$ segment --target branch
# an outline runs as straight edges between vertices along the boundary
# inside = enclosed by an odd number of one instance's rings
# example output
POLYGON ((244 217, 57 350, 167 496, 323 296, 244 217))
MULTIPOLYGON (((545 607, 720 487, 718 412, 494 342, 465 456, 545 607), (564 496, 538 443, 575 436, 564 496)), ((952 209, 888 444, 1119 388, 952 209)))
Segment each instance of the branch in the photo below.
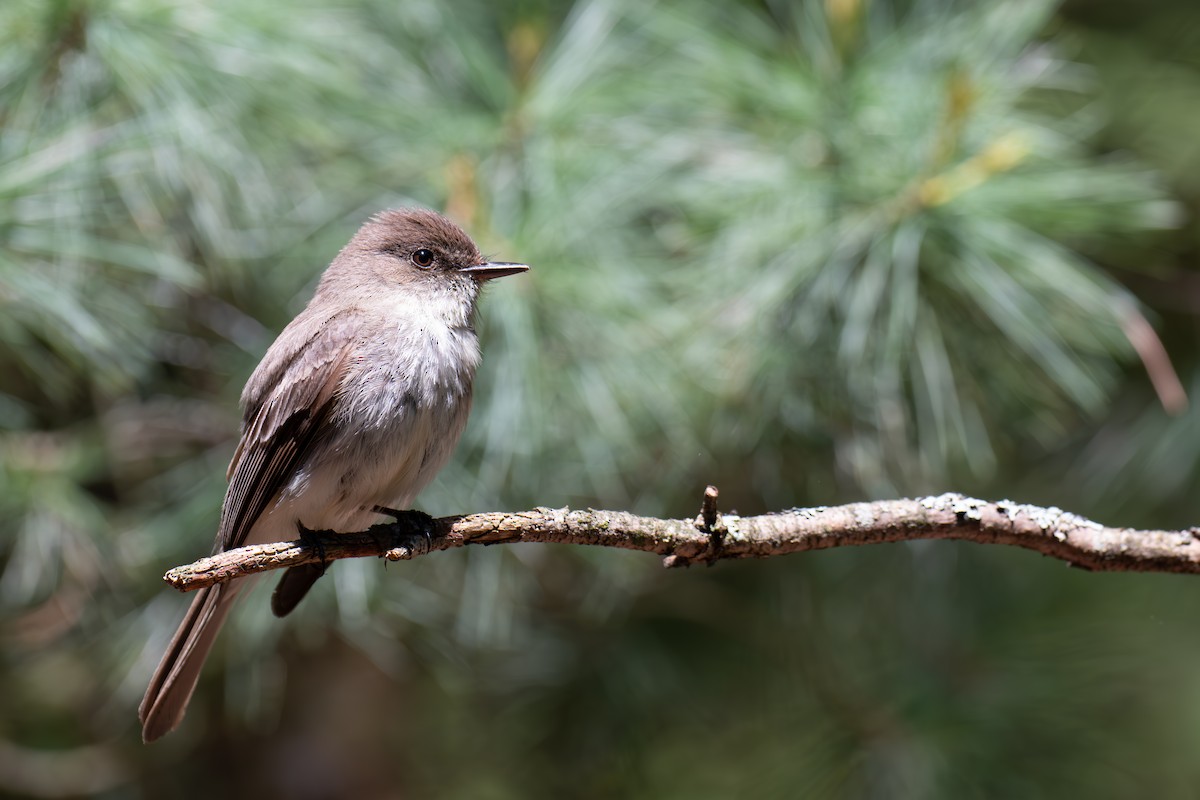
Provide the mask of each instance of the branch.
POLYGON ((761 558, 834 547, 926 539, 951 539, 1023 547, 1087 570, 1200 573, 1200 529, 1160 531, 1109 528, 1069 512, 1004 501, 988 502, 955 494, 792 510, 750 517, 718 513, 716 487, 708 487, 700 515, 694 520, 647 518, 623 512, 538 508, 526 512, 476 514, 435 519, 414 513, 359 533, 310 532, 304 540, 249 546, 227 551, 168 571, 163 580, 181 591, 191 591, 260 572, 353 557, 379 557, 395 561, 472 544, 561 543, 614 547, 657 553, 669 568, 736 558, 761 558))

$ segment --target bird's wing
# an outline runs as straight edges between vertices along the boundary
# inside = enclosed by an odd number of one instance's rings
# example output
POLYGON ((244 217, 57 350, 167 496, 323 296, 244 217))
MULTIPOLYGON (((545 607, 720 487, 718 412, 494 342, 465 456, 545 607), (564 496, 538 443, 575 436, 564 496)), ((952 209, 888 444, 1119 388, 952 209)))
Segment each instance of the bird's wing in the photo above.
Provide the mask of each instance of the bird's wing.
POLYGON ((332 318, 318 319, 297 318, 277 340, 249 382, 243 400, 246 406, 242 434, 228 472, 229 485, 222 510, 216 551, 242 547, 255 523, 295 474, 296 470, 318 441, 338 397, 341 385, 358 345, 353 316, 345 313, 332 318))

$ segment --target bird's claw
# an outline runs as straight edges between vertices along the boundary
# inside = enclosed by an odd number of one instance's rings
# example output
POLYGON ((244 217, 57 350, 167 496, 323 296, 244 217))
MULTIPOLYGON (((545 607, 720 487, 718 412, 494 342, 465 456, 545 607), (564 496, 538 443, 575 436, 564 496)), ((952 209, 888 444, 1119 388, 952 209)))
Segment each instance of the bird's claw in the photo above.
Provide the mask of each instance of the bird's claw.
POLYGON ((432 551, 432 544, 434 521, 433 517, 421 511, 415 510, 398 510, 383 506, 376 506, 372 509, 377 513, 392 517, 401 529, 401 534, 409 538, 417 534, 423 536, 426 546, 426 552, 432 551))
POLYGON ((297 520, 296 525, 300 541, 305 546, 316 550, 321 563, 322 575, 328 570, 329 561, 327 558, 325 547, 319 531, 306 527, 301 521, 297 520))

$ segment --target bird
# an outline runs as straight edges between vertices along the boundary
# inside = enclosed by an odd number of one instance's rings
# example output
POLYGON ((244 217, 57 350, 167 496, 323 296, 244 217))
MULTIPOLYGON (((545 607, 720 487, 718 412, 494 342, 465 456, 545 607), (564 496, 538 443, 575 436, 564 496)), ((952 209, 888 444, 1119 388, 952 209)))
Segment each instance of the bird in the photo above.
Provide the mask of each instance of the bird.
MULTIPOLYGON (((528 271, 526 264, 488 261, 462 227, 432 210, 408 208, 383 211, 368 219, 324 271, 309 305, 279 334, 250 377, 241 396, 241 434, 227 472, 228 487, 221 510, 213 553, 248 545, 291 539, 298 531, 360 531, 395 509, 406 509, 448 461, 466 424, 472 401, 472 386, 481 355, 474 324, 481 287, 489 280, 528 271)), ((151 743, 180 725, 206 659, 246 578, 199 590, 155 670, 139 709, 143 740, 151 743)), ((291 612, 323 573, 321 564, 288 568, 271 597, 272 611, 281 618, 291 612)))

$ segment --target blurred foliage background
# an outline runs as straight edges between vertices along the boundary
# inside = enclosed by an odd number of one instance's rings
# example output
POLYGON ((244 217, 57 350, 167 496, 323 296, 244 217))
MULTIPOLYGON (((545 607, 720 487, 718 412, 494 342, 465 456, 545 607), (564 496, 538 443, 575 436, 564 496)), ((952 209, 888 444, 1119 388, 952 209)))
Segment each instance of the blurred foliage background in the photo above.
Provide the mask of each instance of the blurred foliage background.
POLYGON ((447 210, 492 254, 534 264, 534 272, 489 291, 480 320, 486 358, 470 426, 454 462, 421 500, 431 514, 572 504, 691 517, 707 481, 739 512, 950 490, 1061 506, 1115 525, 1200 525, 1199 389, 1200 14, 1193 1, 744 0, 740 2, 263 0, 5 0, 0 5, 0 730, 0 795, 16 797, 885 797, 1193 797, 1200 793, 1200 582, 1175 576, 1086 575, 1028 553, 940 542, 885 546, 665 573, 652 557, 575 548, 505 547, 442 554, 405 565, 341 562, 296 615, 279 624, 255 591, 226 630, 181 730, 149 749, 140 745, 135 705, 187 601, 160 585, 161 572, 209 551, 237 427, 239 389, 275 334, 306 302, 321 269, 371 211, 411 203, 447 210), (1155 326, 1194 403, 1178 405, 1160 358, 1149 365, 1166 388, 1156 395, 1128 332, 1155 326))

